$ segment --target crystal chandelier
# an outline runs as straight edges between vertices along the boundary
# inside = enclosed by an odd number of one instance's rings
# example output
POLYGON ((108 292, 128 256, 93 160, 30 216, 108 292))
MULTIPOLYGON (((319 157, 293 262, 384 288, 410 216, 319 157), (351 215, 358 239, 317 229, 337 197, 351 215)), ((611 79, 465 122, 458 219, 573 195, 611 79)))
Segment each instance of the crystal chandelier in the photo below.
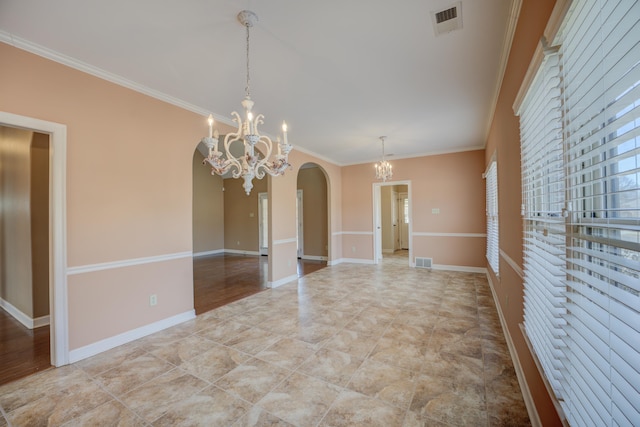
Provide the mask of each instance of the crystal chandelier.
POLYGON ((376 179, 380 179, 384 182, 390 179, 393 174, 392 170, 392 166, 389 162, 385 160, 384 144, 386 136, 382 136, 378 138, 382 141, 382 157, 381 161, 375 164, 376 174, 376 179))
POLYGON ((236 132, 228 133, 224 138, 223 144, 224 152, 218 150, 219 132, 213 129, 214 120, 211 114, 208 119, 209 129, 209 136, 201 139, 208 149, 208 157, 202 162, 211 165, 212 174, 223 175, 231 170, 233 178, 244 178, 243 188, 248 196, 253 186, 252 182, 253 178, 262 179, 266 173, 272 176, 283 175, 286 169, 291 166, 288 162, 288 155, 292 147, 287 141, 287 126, 284 121, 282 125, 283 139, 277 138, 277 154, 272 156, 273 142, 268 136, 259 134, 258 125, 263 123, 264 116, 260 114, 254 117, 252 110, 254 103, 250 97, 250 77, 249 54, 250 29, 258 20, 257 14, 244 9, 237 16, 239 22, 246 27, 246 78, 245 97, 241 104, 245 111, 244 122, 237 112, 232 112, 233 121, 238 123, 238 128, 236 132), (238 158, 231 154, 230 147, 235 141, 241 141, 244 145, 244 155, 238 158))

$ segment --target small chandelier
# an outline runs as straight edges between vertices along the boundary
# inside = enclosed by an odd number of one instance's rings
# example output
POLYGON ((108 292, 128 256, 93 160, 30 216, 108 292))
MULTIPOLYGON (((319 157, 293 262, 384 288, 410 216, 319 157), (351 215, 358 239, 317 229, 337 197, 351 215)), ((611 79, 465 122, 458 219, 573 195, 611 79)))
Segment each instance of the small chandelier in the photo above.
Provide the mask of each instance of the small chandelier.
POLYGON ((375 164, 376 174, 376 179, 382 180, 384 182, 390 179, 393 174, 392 169, 392 165, 387 161, 385 159, 384 143, 386 136, 382 136, 378 138, 382 141, 382 157, 381 161, 375 164))
POLYGON ((254 117, 252 110, 254 103, 250 97, 250 78, 249 55, 250 28, 258 21, 257 15, 251 11, 243 10, 237 16, 238 20, 246 29, 246 78, 245 97, 241 104, 245 111, 244 122, 236 111, 232 112, 233 121, 238 123, 238 128, 236 132, 229 133, 223 138, 224 153, 218 150, 219 132, 213 129, 213 115, 208 115, 209 135, 201 140, 208 148, 208 157, 202 162, 211 165, 211 174, 223 175, 230 170, 233 178, 244 178, 243 188, 248 196, 253 186, 252 182, 253 178, 262 179, 266 173, 272 176, 283 175, 286 169, 291 166, 288 162, 288 155, 292 147, 287 141, 287 126, 284 121, 282 125, 283 139, 277 138, 277 153, 272 157, 273 141, 267 136, 259 134, 258 125, 263 123, 264 116, 260 114, 254 117), (230 145, 238 140, 244 143, 244 156, 237 158, 230 153, 230 145), (262 149, 256 149, 261 144, 263 145, 262 149))

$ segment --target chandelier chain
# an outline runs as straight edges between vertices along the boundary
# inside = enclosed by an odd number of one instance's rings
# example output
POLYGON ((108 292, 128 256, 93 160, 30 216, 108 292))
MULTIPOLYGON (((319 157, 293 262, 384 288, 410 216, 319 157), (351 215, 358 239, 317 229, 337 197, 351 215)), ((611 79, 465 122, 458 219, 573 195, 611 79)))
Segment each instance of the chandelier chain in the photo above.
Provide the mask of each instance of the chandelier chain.
POLYGON ((250 26, 252 26, 249 23, 245 24, 246 30, 246 79, 245 96, 250 99, 250 58, 249 54, 250 32, 250 26))

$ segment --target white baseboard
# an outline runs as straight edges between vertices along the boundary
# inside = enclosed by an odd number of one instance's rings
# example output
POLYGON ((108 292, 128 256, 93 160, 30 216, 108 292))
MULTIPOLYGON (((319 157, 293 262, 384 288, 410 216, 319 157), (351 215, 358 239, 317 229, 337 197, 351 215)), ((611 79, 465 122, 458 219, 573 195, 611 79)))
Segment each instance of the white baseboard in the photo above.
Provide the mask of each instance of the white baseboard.
POLYGON ((223 252, 226 253, 234 254, 247 255, 256 255, 256 256, 260 255, 260 252, 258 251, 234 250, 236 249, 224 249, 223 252))
POLYGON ((298 279, 298 278, 297 274, 295 274, 276 281, 274 282, 268 282, 268 287, 273 288, 275 288, 294 281, 298 279))
POLYGON ((193 257, 198 257, 212 255, 218 254, 222 254, 226 251, 223 249, 216 249, 218 250, 214 250, 199 252, 193 254, 193 257))
POLYGON ((0 299, 0 307, 24 326, 29 329, 37 328, 42 326, 46 326, 50 324, 50 315, 42 316, 37 318, 33 318, 28 315, 24 313, 9 302, 1 298, 0 299))
POLYGON ((328 261, 328 257, 324 256, 306 255, 302 255, 300 259, 309 260, 328 261))
POLYGON ((452 265, 447 265, 433 264, 431 269, 437 270, 454 271, 463 272, 480 273, 485 274, 487 273, 487 269, 483 267, 458 266, 452 265))
POLYGON ((188 311, 141 327, 140 327, 112 337, 107 338, 80 348, 69 351, 69 363, 73 363, 95 355, 127 343, 184 322, 195 318, 195 310, 188 311))
POLYGON ((368 264, 374 264, 374 261, 371 259, 346 258, 345 258, 342 258, 337 260, 331 261, 331 265, 336 265, 342 263, 347 263, 368 264))
POLYGON ((495 291, 493 283, 490 274, 486 274, 500 321, 505 338, 516 374, 531 423, 533 427, 537 427, 542 426, 538 413, 521 364, 517 355, 513 341, 506 324, 501 308, 500 302, 495 291))
POLYGON ((50 323, 50 315, 45 315, 47 316, 43 316, 33 319, 33 328, 36 328, 44 326, 48 326, 50 323))

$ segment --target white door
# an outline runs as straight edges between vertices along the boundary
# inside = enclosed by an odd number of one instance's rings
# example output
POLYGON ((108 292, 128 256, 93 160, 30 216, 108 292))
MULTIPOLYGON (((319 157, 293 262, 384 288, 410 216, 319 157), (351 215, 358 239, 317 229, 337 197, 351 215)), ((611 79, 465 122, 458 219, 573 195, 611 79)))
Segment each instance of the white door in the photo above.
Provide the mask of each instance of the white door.
POLYGON ((391 213, 391 223, 393 244, 392 248, 394 251, 400 249, 399 221, 400 216, 398 208, 399 204, 398 195, 396 191, 392 191, 390 201, 391 201, 391 205, 390 209, 391 213))
POLYGON ((268 193, 259 193, 259 204, 258 208, 259 214, 259 249, 260 255, 268 255, 268 241, 269 237, 268 230, 268 193))
POLYGON ((382 258, 382 226, 381 219, 382 215, 381 210, 381 183, 374 183, 373 191, 374 193, 374 210, 373 214, 374 218, 373 224, 374 228, 374 263, 378 264, 382 258))
POLYGON ((407 193, 400 193, 398 196, 398 201, 397 205, 399 214, 398 213, 399 233, 399 249, 409 249, 409 235, 408 231, 409 225, 409 202, 407 193))

